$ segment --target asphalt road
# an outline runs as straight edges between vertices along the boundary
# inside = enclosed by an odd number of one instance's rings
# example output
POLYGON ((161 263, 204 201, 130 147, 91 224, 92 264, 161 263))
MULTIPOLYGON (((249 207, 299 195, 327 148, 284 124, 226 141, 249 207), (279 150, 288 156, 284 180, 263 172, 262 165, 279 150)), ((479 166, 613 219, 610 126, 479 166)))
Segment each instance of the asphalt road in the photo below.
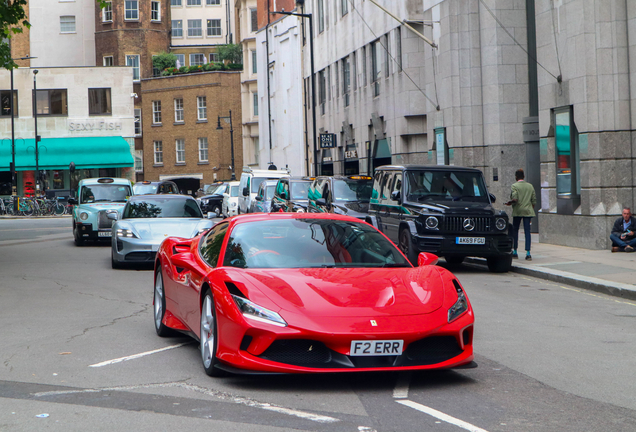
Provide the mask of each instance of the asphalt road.
POLYGON ((476 313, 475 338, 477 369, 435 372, 293 376, 233 376, 213 380, 202 371, 197 345, 187 338, 157 338, 152 321, 152 272, 148 270, 111 270, 109 246, 74 247, 68 219, 0 220, 0 431, 143 431, 204 429, 210 431, 464 431, 636 431, 636 303, 514 274, 493 275, 477 267, 459 266, 454 269, 468 294, 476 313))

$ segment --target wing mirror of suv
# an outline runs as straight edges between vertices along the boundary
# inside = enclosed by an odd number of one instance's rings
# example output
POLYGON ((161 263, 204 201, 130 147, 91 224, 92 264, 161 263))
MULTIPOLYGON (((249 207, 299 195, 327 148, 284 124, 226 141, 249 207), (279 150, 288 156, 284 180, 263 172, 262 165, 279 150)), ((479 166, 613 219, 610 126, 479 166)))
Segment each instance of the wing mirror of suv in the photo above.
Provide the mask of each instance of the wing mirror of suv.
POLYGON ((391 194, 391 199, 394 201, 399 201, 401 196, 400 191, 393 191, 391 194))
POLYGON ((489 196, 492 203, 495 203, 496 201, 496 196, 494 194, 490 193, 489 192, 489 196))
POLYGON ((438 258, 439 257, 434 254, 426 252, 421 252, 418 256, 418 267, 420 267, 430 265, 436 265, 438 262, 438 258))
POLYGON ((255 198, 256 201, 263 201, 263 197, 259 195, 258 194, 255 198))
POLYGON ((78 204, 76 199, 72 198, 70 198, 67 200, 68 204, 72 205, 76 205, 78 204))
POLYGON ((325 199, 324 198, 320 198, 316 200, 316 205, 321 206, 327 206, 327 203, 325 199))
POLYGON ((247 187, 244 187, 242 192, 243 196, 247 196, 249 195, 249 191, 247 187))

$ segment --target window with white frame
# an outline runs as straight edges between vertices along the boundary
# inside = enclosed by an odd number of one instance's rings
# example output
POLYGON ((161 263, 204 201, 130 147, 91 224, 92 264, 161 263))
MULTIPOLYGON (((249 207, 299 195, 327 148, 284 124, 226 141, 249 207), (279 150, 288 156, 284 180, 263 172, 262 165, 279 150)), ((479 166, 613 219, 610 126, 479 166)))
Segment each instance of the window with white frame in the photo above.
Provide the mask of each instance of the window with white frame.
POLYGON ((258 93, 257 92, 253 92, 253 116, 256 117, 259 115, 258 95, 258 93))
POLYGON ((201 4, 201 0, 187 0, 187 3, 185 3, 189 6, 200 6, 201 4))
POLYGON ((256 50, 252 50, 251 53, 252 69, 252 73, 255 74, 257 73, 257 54, 256 50))
POLYGON ((208 141, 207 137, 202 137, 198 139, 199 158, 199 162, 207 162, 208 160, 208 141))
POLYGON ((103 66, 112 66, 114 65, 113 60, 113 56, 104 56, 103 59, 103 66))
POLYGON ((157 165, 162 165, 163 163, 163 152, 162 141, 155 141, 153 142, 154 148, 154 164, 157 165))
POLYGON ((179 37, 183 37, 183 24, 182 20, 173 20, 171 21, 172 31, 172 37, 174 38, 179 37))
POLYGON ((251 8, 250 11, 251 25, 251 29, 250 27, 251 32, 256 32, 258 29, 257 10, 257 8, 251 8))
POLYGON ((140 80, 140 56, 138 55, 126 55, 126 66, 132 67, 133 69, 133 80, 136 81, 140 80))
POLYGON ((60 32, 63 33, 75 33, 76 31, 76 23, 75 16, 60 16, 60 32))
POLYGON ((102 22, 112 22, 112 2, 108 1, 109 2, 106 2, 104 7, 102 10, 102 22))
POLYGON ((213 5, 220 6, 220 0, 207 0, 206 3, 206 5, 213 5))
POLYGON ((179 68, 185 66, 186 66, 185 59, 185 54, 176 54, 177 59, 176 60, 176 67, 179 68))
POLYGON ((219 19, 211 19, 207 20, 207 36, 218 37, 216 36, 221 36, 221 20, 219 19))
POLYGON ((134 112, 134 130, 135 136, 141 136, 142 134, 142 124, 141 113, 141 109, 136 109, 135 107, 134 112))
POLYGON ((207 113, 206 96, 198 96, 197 99, 197 117, 198 121, 207 120, 207 113))
POLYGON ((160 12, 161 5, 160 1, 155 0, 151 0, 151 21, 160 21, 161 19, 161 10, 160 12))
POLYGON ((190 66, 194 66, 203 65, 205 62, 205 55, 201 53, 197 53, 193 54, 190 54, 189 57, 190 62, 190 66))
POLYGON ((182 0, 171 0, 171 6, 182 6, 182 0))
POLYGON ((176 164, 185 163, 185 140, 183 139, 176 139, 175 141, 176 155, 176 164))
POLYGON ((174 111, 175 121, 176 123, 180 123, 184 122, 184 112, 183 99, 181 98, 175 98, 174 101, 174 111))
POLYGON ((143 150, 135 150, 135 157, 134 166, 135 172, 143 172, 143 150))
POLYGON ((138 20, 139 18, 139 4, 138 0, 125 0, 125 20, 138 20))
POLYGON ((161 105, 161 101, 152 101, 153 112, 153 116, 152 120, 153 124, 161 124, 162 122, 161 105))
POLYGON ((209 56, 209 60, 212 64, 213 63, 219 62, 218 53, 210 53, 209 56))
POLYGON ((196 20, 188 20, 188 36, 191 37, 201 37, 202 35, 202 20, 198 19, 194 19, 196 20))

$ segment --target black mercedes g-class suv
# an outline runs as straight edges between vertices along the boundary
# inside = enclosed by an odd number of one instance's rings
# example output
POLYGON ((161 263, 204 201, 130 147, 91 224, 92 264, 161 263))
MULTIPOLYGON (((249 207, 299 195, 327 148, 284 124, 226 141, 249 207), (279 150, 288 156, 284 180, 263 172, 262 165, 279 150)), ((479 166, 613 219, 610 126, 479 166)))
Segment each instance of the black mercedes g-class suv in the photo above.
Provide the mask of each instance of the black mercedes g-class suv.
POLYGON ((512 258, 512 241, 508 234, 509 225, 507 213, 493 209, 495 196, 488 193, 482 171, 477 169, 449 166, 402 165, 404 166, 381 166, 375 172, 367 222, 376 227, 397 244, 411 262, 416 265, 419 252, 429 252, 444 257, 449 264, 460 264, 466 256, 485 257, 491 272, 505 272, 510 269, 512 258))

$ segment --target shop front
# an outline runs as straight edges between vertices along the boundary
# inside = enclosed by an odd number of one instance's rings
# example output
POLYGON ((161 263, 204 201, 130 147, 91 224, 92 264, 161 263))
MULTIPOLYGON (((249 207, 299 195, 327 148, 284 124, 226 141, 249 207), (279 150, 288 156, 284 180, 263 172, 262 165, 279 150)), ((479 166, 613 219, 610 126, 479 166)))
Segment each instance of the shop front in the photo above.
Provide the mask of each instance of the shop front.
POLYGON ((330 148, 322 148, 321 168, 320 173, 324 176, 330 176, 334 175, 333 162, 333 158, 332 153, 330 148))
POLYGON ((344 175, 354 175, 360 173, 360 166, 358 157, 357 144, 348 144, 344 153, 344 175))

